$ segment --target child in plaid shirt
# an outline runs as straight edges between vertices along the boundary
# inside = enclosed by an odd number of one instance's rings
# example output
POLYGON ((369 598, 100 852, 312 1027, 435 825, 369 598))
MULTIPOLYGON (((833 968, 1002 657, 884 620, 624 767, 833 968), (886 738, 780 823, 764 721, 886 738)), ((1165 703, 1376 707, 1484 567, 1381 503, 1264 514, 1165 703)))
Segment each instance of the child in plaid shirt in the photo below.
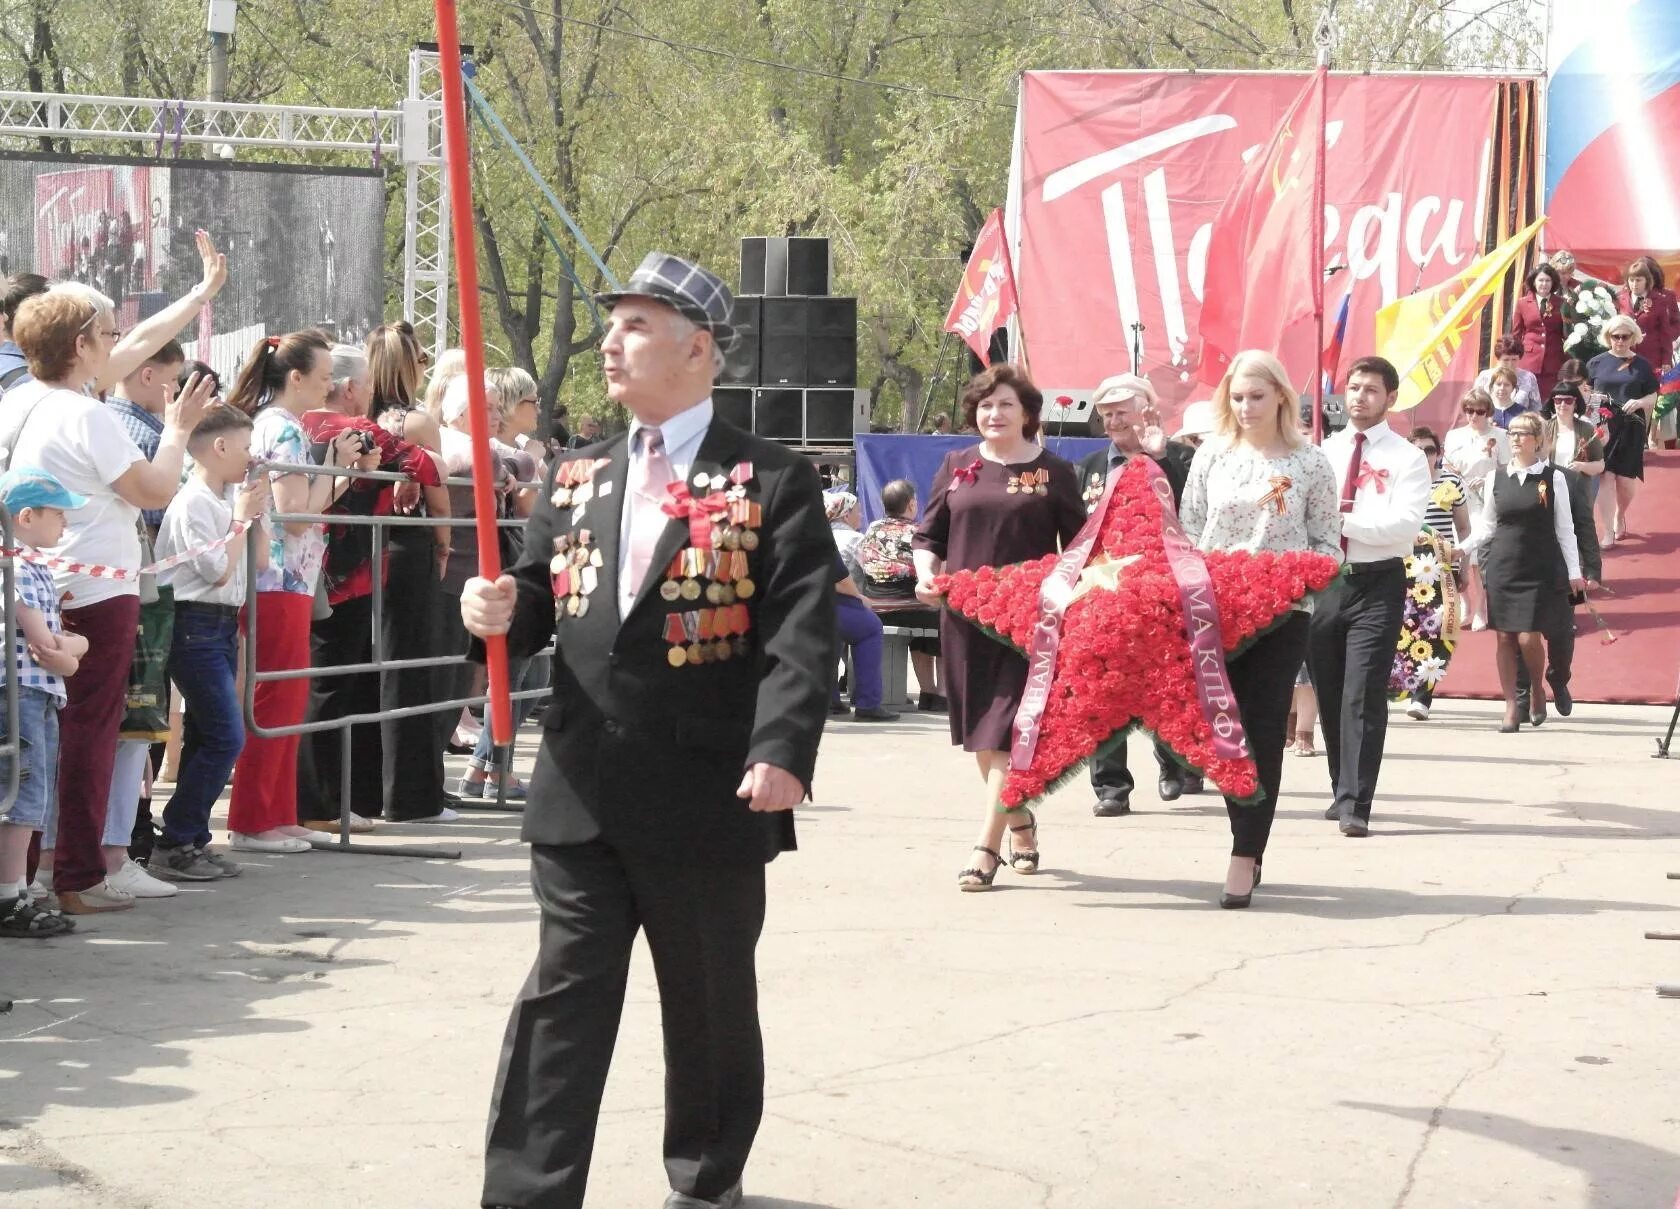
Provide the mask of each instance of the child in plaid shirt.
MULTIPOLYGON (((58 597, 49 570, 20 556, 13 567, 17 632, 3 675, 17 678, 18 731, 4 740, 20 749, 17 759, 17 794, 0 815, 0 937, 38 937, 73 931, 74 922, 57 912, 33 907, 25 880, 28 849, 33 833, 43 830, 50 812, 55 809, 58 754, 58 711, 66 700, 64 678, 74 674, 89 645, 84 637, 62 631, 58 597)), ((26 554, 59 544, 65 527, 65 512, 86 506, 87 499, 67 490, 56 477, 40 469, 16 468, 0 476, 0 496, 13 520, 13 530, 26 554)), ((0 795, 5 792, 11 773, 11 760, 0 756, 0 795)))

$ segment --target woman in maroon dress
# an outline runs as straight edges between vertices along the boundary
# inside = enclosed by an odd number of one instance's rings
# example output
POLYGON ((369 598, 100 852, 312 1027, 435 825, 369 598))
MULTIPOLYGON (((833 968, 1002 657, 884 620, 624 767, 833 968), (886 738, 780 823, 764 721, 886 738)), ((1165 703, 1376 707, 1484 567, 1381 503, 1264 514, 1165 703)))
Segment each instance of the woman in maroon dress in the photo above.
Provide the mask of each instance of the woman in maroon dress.
MULTIPOLYGON (((965 423, 979 430, 981 443, 949 453, 936 475, 923 521, 913 542, 918 598, 935 607, 943 601, 931 582, 938 573, 1023 562, 1057 551, 1078 533, 1087 519, 1074 468, 1036 445, 1043 396, 1017 367, 1001 363, 974 378, 961 398, 965 423)), ((952 742, 975 754, 985 788, 985 813, 974 862, 958 875, 962 890, 989 889, 1003 859, 999 851, 1007 816, 998 808, 1010 760, 1013 721, 1023 695, 1027 673, 1026 659, 947 610, 940 621, 952 742)), ((1010 867, 1023 874, 1037 872, 1039 858, 1035 820, 1029 811, 1026 822, 1011 827, 1010 867)))
POLYGON ((1522 341, 1524 350, 1518 367, 1534 374, 1538 381, 1541 399, 1548 398, 1565 357, 1564 340, 1567 330, 1564 309, 1565 297, 1559 272, 1548 264, 1540 264, 1530 274, 1512 317, 1511 335, 1522 341))
MULTIPOLYGON (((1624 276, 1625 286, 1615 294, 1618 313, 1634 318, 1642 333, 1642 338, 1634 352, 1650 364, 1660 377, 1675 364, 1675 345, 1680 336, 1680 301, 1673 290, 1666 289, 1662 268, 1650 256, 1640 256, 1629 265, 1624 276)), ((1672 445, 1676 434, 1674 416, 1671 412, 1665 419, 1652 427, 1650 443, 1653 448, 1672 445)))

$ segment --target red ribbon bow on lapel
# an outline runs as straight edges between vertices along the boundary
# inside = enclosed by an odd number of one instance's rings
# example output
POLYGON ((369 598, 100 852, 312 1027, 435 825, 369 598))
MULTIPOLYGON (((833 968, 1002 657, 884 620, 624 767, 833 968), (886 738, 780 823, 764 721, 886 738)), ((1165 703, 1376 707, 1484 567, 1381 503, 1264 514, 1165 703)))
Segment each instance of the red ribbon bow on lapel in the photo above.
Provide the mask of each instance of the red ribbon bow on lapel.
POLYGON ((961 483, 972 484, 976 482, 983 465, 982 459, 976 458, 969 465, 957 468, 954 472, 948 490, 952 490, 961 483))
POLYGON ((1362 462, 1360 470, 1355 480, 1356 489, 1369 485, 1374 486, 1379 494, 1386 493, 1386 485, 1389 475, 1388 470, 1375 468, 1368 462, 1362 462))
POLYGON ((671 498, 663 502, 661 510, 674 519, 686 519, 689 525, 690 545, 700 549, 711 549, 711 518, 713 514, 727 510, 729 498, 721 491, 694 498, 686 482, 672 482, 667 489, 671 498))

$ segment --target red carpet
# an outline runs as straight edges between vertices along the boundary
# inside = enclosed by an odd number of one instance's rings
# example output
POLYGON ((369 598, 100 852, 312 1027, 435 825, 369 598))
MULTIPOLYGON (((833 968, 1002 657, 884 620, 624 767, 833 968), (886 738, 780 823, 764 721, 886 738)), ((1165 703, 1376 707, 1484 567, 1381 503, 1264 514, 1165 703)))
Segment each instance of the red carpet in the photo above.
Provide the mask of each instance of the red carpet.
MULTIPOLYGON (((1607 646, 1586 609, 1575 610, 1579 629, 1571 683, 1572 696, 1579 702, 1673 704, 1680 667, 1680 537, 1680 450, 1646 454, 1645 483, 1629 512, 1630 536, 1603 554, 1605 594, 1593 594, 1592 602, 1618 639, 1607 646)), ((1502 698, 1494 662, 1495 637, 1490 631, 1463 634, 1438 693, 1438 697, 1502 698)))

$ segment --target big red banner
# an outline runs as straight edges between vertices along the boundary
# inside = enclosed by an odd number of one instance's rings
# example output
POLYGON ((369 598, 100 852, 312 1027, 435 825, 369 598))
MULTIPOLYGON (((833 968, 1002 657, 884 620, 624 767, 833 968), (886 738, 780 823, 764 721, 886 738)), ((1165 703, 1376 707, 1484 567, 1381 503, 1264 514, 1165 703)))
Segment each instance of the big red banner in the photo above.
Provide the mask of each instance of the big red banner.
MULTIPOLYGON (((1210 224, 1246 159, 1270 140, 1306 75, 1043 72, 1024 76, 1010 207, 1020 310, 1033 372, 1048 397, 1084 398, 1105 376, 1133 369, 1132 342, 1142 341, 1142 371, 1156 385, 1170 420, 1192 397, 1201 353, 1197 324, 1206 290, 1241 288, 1237 282, 1204 281, 1210 224)), ((1455 276, 1479 255, 1497 79, 1435 76, 1332 76, 1329 82, 1326 217, 1327 264, 1344 266, 1327 291, 1338 302, 1351 276, 1353 292, 1344 362, 1370 351, 1376 310, 1396 298, 1455 276)), ((1308 388, 1319 357, 1311 319, 1292 325, 1279 351, 1300 387, 1308 388)), ((1452 392, 1473 378, 1480 350, 1469 340, 1440 388, 1416 418, 1438 422, 1453 408, 1452 392)), ((1263 295, 1244 298, 1244 306, 1266 307, 1273 301, 1263 295)))

